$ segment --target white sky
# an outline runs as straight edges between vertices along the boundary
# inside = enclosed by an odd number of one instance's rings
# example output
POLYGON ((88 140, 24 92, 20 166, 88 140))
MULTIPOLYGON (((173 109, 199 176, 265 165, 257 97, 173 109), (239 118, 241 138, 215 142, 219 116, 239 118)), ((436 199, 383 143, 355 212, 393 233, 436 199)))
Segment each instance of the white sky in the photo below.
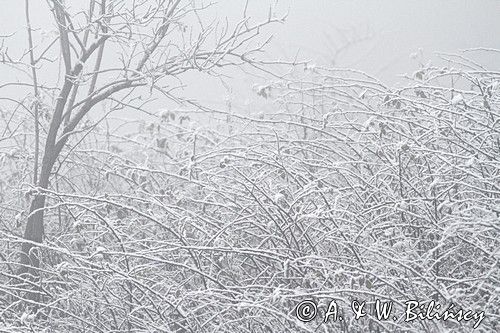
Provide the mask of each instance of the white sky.
MULTIPOLYGON (((500 0, 330 0, 279 0, 277 9, 281 12, 290 11, 286 24, 276 26, 272 32, 275 36, 269 56, 292 57, 299 51, 299 55, 319 64, 332 64, 335 50, 345 44, 344 36, 350 38, 356 36, 369 38, 344 52, 335 61, 335 66, 347 66, 366 71, 389 83, 398 83, 397 74, 414 71, 418 67, 418 62, 409 58, 410 53, 422 48, 426 60, 431 59, 435 51, 455 52, 461 49, 476 47, 500 48, 500 0)), ((25 48, 24 29, 24 0, 0 0, 0 35, 16 32, 21 37, 19 41, 25 48)), ((51 22, 46 0, 31 1, 32 11, 32 19, 34 27, 46 28, 51 22)), ((196 96, 202 100, 220 102, 220 97, 224 90, 220 86, 208 85, 203 81, 194 79, 190 84, 194 92, 204 91, 204 96, 196 96)), ((241 17, 242 9, 246 0, 220 0, 215 10, 217 16, 241 17)), ((269 4, 275 4, 276 0, 249 0, 249 12, 254 16, 266 15, 269 4)), ((239 73, 238 78, 229 83, 240 97, 248 94, 254 81, 248 78, 242 79, 239 73)), ((500 67, 498 63, 491 61, 486 64, 493 69, 500 67)))

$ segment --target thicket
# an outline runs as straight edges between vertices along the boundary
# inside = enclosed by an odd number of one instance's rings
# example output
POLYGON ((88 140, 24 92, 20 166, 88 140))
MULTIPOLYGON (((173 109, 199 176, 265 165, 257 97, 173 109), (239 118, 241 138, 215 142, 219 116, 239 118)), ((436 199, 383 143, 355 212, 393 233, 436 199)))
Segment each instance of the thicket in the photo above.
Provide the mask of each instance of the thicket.
MULTIPOLYGON (((307 324, 297 321, 293 310, 300 301, 312 298, 324 305, 334 298, 347 314, 352 299, 393 301, 398 307, 411 298, 485 312, 486 317, 476 332, 497 332, 499 315, 500 143, 500 72, 487 69, 463 56, 446 55, 446 67, 422 64, 403 87, 390 87, 361 71, 307 66, 257 89, 258 95, 273 101, 272 112, 252 113, 213 109, 192 103, 168 110, 147 110, 150 118, 125 131, 104 121, 85 126, 63 147, 51 173, 50 187, 33 186, 32 115, 1 108, 1 141, 16 144, 0 146, 0 331, 9 332, 359 332, 469 332, 473 324, 433 321, 376 321, 370 313, 367 318, 326 324, 316 321, 307 324), (45 195, 44 241, 30 243, 40 267, 31 267, 36 278, 19 272, 29 203, 37 196, 45 195)), ((38 98, 36 108, 50 120, 53 105, 38 98)))

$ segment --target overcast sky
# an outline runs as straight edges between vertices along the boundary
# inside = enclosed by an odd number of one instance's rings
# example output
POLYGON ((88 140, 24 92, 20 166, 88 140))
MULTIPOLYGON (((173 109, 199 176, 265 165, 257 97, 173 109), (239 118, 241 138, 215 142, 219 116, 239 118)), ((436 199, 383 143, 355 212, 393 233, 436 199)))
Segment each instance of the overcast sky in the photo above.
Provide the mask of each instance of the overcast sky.
MULTIPOLYGON (((275 36, 269 56, 292 57, 298 52, 299 56, 322 65, 347 66, 363 70, 380 78, 386 82, 394 84, 398 82, 397 74, 414 71, 419 63, 408 55, 421 49, 426 60, 431 59, 436 51, 455 52, 465 48, 480 47, 500 48, 500 0, 376 0, 279 0, 277 6, 278 12, 284 13, 289 11, 288 21, 283 25, 275 26, 271 32, 275 36), (336 52, 347 44, 349 40, 357 42, 336 56, 336 52)), ((23 0, 0 0, 0 35, 16 32, 23 37, 24 32, 23 0)), ((43 28, 52 23, 46 1, 31 1, 33 26, 43 28)), ((217 9, 217 16, 240 17, 245 0, 220 0, 217 9)), ((250 0, 250 13, 255 16, 266 15, 268 6, 275 4, 276 0, 250 0)), ((201 82, 195 82, 191 84, 198 93, 202 87, 206 93, 200 100, 219 100, 221 88, 208 87, 201 82)), ((252 80, 248 78, 242 81, 238 79, 231 83, 235 90, 240 91, 251 88, 252 80)), ((498 69, 499 65, 492 62, 486 65, 498 69)), ((20 39, 24 47, 25 39, 20 39)))
MULTIPOLYGON (((435 52, 458 52, 463 49, 481 47, 500 48, 500 0, 372 0, 280 0, 278 8, 283 12, 290 11, 285 25, 275 27, 272 49, 272 56, 287 56, 291 58, 298 52, 302 58, 309 59, 318 64, 351 67, 365 71, 390 84, 399 84, 402 80, 397 76, 406 72, 412 73, 418 68, 420 58, 414 59, 410 58, 411 54, 422 50, 425 62, 436 59, 435 52), (359 41, 335 57, 335 52, 346 45, 346 38, 359 41)), ((241 10, 241 5, 245 1, 233 0, 219 0, 225 15, 237 15, 241 10)), ((249 1, 255 13, 262 12, 273 0, 249 1)), ((500 65, 485 56, 483 60, 488 67, 499 69, 500 65)), ((252 84, 248 78, 246 88, 252 84)))
POLYGON ((423 49, 425 55, 430 57, 435 51, 455 52, 461 49, 482 46, 500 48, 500 0, 484 0, 480 1, 468 0, 381 0, 374 1, 364 0, 290 0, 290 15, 288 25, 279 37, 280 44, 284 46, 288 44, 290 49, 300 48, 308 55, 320 61, 325 61, 331 48, 329 40, 333 40, 338 44, 342 44, 340 36, 336 30, 354 30, 361 36, 374 36, 341 58, 340 66, 351 66, 366 70, 373 74, 383 75, 385 79, 389 79, 395 75, 411 69, 415 64, 408 56, 419 48, 423 49))

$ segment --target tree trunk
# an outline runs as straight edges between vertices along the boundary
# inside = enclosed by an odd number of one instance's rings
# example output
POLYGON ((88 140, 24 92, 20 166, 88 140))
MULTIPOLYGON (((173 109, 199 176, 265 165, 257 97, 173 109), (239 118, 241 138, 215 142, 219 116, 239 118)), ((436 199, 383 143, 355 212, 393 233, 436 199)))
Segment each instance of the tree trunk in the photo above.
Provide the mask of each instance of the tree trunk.
MULTIPOLYGON (((28 219, 24 234, 25 243, 24 241, 21 248, 21 253, 19 275, 23 278, 27 279, 34 283, 39 282, 40 251, 36 245, 42 243, 44 232, 44 210, 46 198, 46 193, 37 193, 31 202, 28 219)), ((40 189, 44 190, 48 189, 50 174, 57 155, 49 141, 46 145, 46 149, 44 153, 38 185, 40 189)), ((36 290, 33 292, 29 292, 26 296, 29 300, 39 301, 40 295, 36 290)))
POLYGON ((29 272, 30 274, 36 275, 35 269, 39 267, 39 255, 38 251, 34 250, 35 244, 32 243, 41 243, 43 238, 44 230, 43 219, 44 221, 44 213, 43 209, 45 204, 45 195, 40 194, 35 196, 31 203, 29 216, 24 234, 24 240, 29 241, 22 244, 21 263, 20 274, 29 272))

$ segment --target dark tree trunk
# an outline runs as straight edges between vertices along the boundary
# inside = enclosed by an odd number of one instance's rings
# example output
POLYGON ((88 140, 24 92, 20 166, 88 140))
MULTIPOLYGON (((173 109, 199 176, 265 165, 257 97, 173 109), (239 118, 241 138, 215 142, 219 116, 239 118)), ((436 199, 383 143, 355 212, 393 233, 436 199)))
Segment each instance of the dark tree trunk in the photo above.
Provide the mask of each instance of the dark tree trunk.
MULTIPOLYGON (((44 213, 43 208, 45 204, 45 195, 38 195, 31 201, 30 212, 30 216, 29 216, 24 234, 24 240, 29 241, 22 244, 21 264, 20 273, 27 273, 31 267, 35 269, 39 267, 39 258, 37 253, 31 249, 36 245, 32 243, 41 243, 43 238, 44 230, 43 219, 44 221, 44 213)), ((29 272, 34 275, 35 275, 35 272, 29 272)))
MULTIPOLYGON (((35 245, 42 243, 44 234, 44 210, 46 199, 46 193, 37 193, 32 200, 29 211, 29 215, 24 234, 25 241, 22 245, 21 250, 20 266, 19 273, 20 277, 28 280, 33 283, 37 284, 39 280, 40 254, 40 249, 35 245)), ((57 155, 53 149, 53 145, 50 141, 46 143, 46 149, 44 153, 38 186, 42 190, 48 189, 50 175, 57 155)), ((40 301, 40 295, 34 287, 33 292, 29 292, 26 296, 29 300, 40 301)))

